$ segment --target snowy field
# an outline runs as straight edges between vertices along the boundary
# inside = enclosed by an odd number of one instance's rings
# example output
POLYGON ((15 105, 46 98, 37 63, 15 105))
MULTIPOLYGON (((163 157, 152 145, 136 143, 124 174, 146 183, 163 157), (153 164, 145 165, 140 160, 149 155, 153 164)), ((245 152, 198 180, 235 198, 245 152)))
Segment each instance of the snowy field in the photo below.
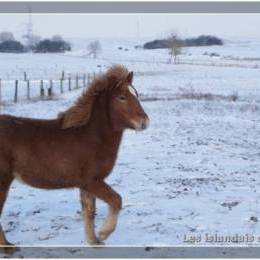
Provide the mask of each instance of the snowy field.
MULTIPOLYGON (((222 47, 188 48, 180 58, 180 65, 167 64, 167 54, 165 50, 145 50, 133 48, 137 43, 133 41, 121 42, 115 40, 105 42, 100 57, 96 60, 86 57, 85 51, 80 49, 64 55, 51 55, 27 54, 15 55, 0 54, 0 78, 8 80, 22 76, 22 71, 27 71, 34 78, 55 79, 64 70, 69 73, 105 71, 111 64, 122 63, 136 74, 134 83, 143 100, 143 105, 152 122, 148 130, 138 133, 126 130, 116 166, 107 181, 123 196, 123 209, 119 219, 118 227, 107 241, 107 245, 186 245, 195 244, 184 240, 193 235, 203 237, 196 245, 213 245, 203 239, 206 234, 228 236, 251 234, 258 238, 259 234, 260 193, 259 189, 260 181, 260 76, 259 45, 253 42, 237 43, 231 42, 222 47), (212 57, 202 54, 206 52, 218 52, 220 57, 212 57), (121 45, 124 50, 118 50, 121 45)), ((86 245, 80 211, 79 195, 77 189, 46 191, 32 188, 15 181, 12 186, 3 214, 2 223, 8 239, 17 245, 86 245)), ((61 95, 56 95, 55 100, 32 102, 22 102, 16 105, 8 104, 1 108, 1 112, 21 116, 40 118, 53 118, 61 111, 69 107, 81 93, 81 89, 61 95)), ((107 213, 105 204, 99 201, 97 213, 97 228, 101 225, 107 213)), ((13 90, 3 85, 3 96, 13 90)), ((237 245, 242 243, 216 243, 215 244, 237 245)), ((259 240, 252 242, 259 245, 259 240)))

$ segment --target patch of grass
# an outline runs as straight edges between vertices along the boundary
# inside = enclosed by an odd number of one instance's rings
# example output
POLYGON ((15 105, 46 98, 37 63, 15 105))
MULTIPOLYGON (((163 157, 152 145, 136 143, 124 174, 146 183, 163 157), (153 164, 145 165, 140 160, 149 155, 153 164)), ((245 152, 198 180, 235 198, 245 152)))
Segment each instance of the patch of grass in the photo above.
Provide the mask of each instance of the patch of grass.
POLYGON ((188 100, 199 100, 197 101, 204 100, 208 101, 223 100, 232 102, 236 102, 238 99, 238 95, 239 94, 235 93, 229 95, 225 95, 209 93, 205 93, 196 91, 191 87, 187 88, 179 88, 179 93, 173 94, 172 95, 163 97, 159 96, 152 96, 141 94, 140 95, 140 100, 143 101, 147 102, 158 101, 166 101, 187 99, 188 100))
POLYGON ((235 93, 228 95, 224 95, 208 93, 204 93, 195 91, 192 87, 188 88, 179 88, 180 92, 181 93, 177 94, 178 98, 180 99, 184 99, 201 100, 205 100, 209 101, 218 100, 223 100, 232 101, 234 102, 238 100, 238 95, 239 94, 235 93))

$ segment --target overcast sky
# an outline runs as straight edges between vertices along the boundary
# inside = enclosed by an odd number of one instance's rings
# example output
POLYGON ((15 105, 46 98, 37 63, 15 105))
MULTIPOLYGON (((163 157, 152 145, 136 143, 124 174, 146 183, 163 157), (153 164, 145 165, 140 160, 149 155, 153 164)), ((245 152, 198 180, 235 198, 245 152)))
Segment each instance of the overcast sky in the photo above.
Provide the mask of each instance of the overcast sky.
MULTIPOLYGON (((94 15, 81 14, 73 15, 69 14, 45 15, 40 15, 32 14, 33 31, 43 37, 49 37, 55 34, 60 34, 67 38, 70 37, 91 38, 96 37, 100 38, 105 37, 135 37, 139 35, 145 37, 163 37, 173 29, 178 31, 178 33, 184 37, 195 36, 202 34, 211 34, 225 38, 240 37, 244 38, 249 37, 260 38, 260 32, 259 28, 260 20, 260 15, 211 15, 213 14, 199 15, 182 14, 174 15, 111 15, 94 15)), ((0 14, 0 31, 12 31, 18 39, 24 34, 28 19, 28 15, 23 14, 19 15, 0 14)))

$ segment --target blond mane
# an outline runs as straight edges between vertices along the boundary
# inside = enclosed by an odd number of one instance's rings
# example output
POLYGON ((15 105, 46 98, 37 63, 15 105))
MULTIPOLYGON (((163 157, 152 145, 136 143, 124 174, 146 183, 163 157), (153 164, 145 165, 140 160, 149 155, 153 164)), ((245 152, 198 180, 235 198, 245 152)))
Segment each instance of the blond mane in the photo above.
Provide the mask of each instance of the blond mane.
POLYGON ((62 123, 62 129, 72 128, 73 127, 79 127, 87 124, 90 118, 92 113, 92 109, 98 95, 103 91, 114 86, 118 82, 126 80, 127 76, 129 72, 124 66, 119 65, 115 65, 108 69, 106 73, 99 76, 91 82, 86 90, 78 99, 73 106, 64 112, 60 113, 58 116, 62 123))

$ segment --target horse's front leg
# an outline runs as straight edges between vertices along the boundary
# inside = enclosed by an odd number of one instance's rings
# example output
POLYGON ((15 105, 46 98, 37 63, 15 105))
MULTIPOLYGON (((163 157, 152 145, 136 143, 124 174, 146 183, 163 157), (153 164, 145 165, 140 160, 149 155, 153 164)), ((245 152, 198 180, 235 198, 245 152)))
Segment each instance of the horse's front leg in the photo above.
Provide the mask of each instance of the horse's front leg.
POLYGON ((87 190, 93 194, 98 198, 106 202, 109 206, 109 213, 107 218, 99 233, 99 239, 103 241, 104 240, 115 230, 117 223, 119 213, 122 207, 122 200, 120 195, 116 192, 108 185, 105 182, 101 181, 95 181, 90 183, 87 186, 87 190))
POLYGON ((84 221, 86 237, 89 244, 94 245, 98 245, 103 243, 96 237, 95 230, 95 212, 96 210, 95 199, 96 201, 95 196, 88 192, 82 189, 80 189, 80 199, 82 207, 82 213, 84 221))
MULTIPOLYGON (((1 171, 0 173, 0 218, 1 216, 2 210, 7 197, 8 193, 12 180, 13 179, 8 177, 8 176, 1 174, 1 171)), ((6 238, 3 230, 1 224, 0 225, 0 253, 12 253, 16 251, 16 248, 9 242, 8 242, 6 238)))

